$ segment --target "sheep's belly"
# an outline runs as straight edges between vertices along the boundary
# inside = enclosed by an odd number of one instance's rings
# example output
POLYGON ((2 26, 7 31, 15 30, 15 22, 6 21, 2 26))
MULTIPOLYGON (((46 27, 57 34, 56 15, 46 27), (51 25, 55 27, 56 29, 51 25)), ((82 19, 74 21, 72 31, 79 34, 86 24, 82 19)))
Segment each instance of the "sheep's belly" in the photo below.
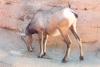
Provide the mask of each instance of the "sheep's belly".
MULTIPOLYGON (((68 33, 67 32, 69 28, 71 25, 71 24, 66 21, 68 20, 64 20, 60 23, 59 24, 58 26, 61 31, 64 35, 68 33)), ((53 30, 51 34, 53 36, 57 36, 61 35, 60 30, 59 32, 58 28, 54 28, 51 30, 53 30)))
POLYGON ((60 34, 59 30, 58 29, 53 33, 49 35, 53 36, 59 36, 60 34))
MULTIPOLYGON (((60 36, 61 34, 59 30, 57 29, 52 33, 49 35, 54 36, 60 36)), ((62 27, 63 28, 60 28, 62 33, 64 34, 62 35, 66 35, 68 31, 69 28, 67 27, 62 27)))

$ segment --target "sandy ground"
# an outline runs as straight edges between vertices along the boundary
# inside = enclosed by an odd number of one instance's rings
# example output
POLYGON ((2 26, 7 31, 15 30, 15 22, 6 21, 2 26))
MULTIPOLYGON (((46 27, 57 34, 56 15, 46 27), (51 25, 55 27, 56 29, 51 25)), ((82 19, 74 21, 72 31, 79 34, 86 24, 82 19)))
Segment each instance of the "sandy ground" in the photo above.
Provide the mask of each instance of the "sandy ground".
POLYGON ((32 53, 28 52, 24 43, 20 38, 21 37, 14 32, 9 31, 1 29, 0 30, 0 67, 100 67, 100 45, 99 47, 100 43, 99 42, 89 43, 83 43, 84 53, 85 58, 83 62, 82 60, 80 63, 79 58, 79 53, 78 49, 79 50, 77 47, 73 46, 72 47, 71 54, 69 60, 69 62, 65 63, 61 63, 61 61, 64 55, 64 47, 63 47, 55 46, 57 45, 50 47, 52 46, 48 47, 48 52, 46 57, 44 58, 37 58, 37 57, 39 54, 39 49, 38 51, 39 47, 38 42, 36 43, 33 42, 34 51, 32 53))

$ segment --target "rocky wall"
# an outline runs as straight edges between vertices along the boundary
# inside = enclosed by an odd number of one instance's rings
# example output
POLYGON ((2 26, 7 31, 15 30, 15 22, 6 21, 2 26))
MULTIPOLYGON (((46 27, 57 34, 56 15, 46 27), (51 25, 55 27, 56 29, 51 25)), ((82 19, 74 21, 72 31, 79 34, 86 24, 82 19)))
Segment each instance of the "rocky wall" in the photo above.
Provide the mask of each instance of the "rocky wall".
MULTIPOLYGON (((64 7, 62 6, 67 6, 67 4, 68 0, 0 0, 0 27, 3 28, 7 28, 17 30, 21 29, 19 30, 25 29, 26 25, 28 24, 28 20, 31 18, 33 13, 39 9, 47 10, 48 9, 52 7, 49 5, 55 5, 60 6, 64 7)), ((78 35, 79 34, 83 42, 95 42, 100 41, 100 0, 69 0, 70 5, 71 3, 71 8, 77 12, 79 16, 77 24, 78 35)))

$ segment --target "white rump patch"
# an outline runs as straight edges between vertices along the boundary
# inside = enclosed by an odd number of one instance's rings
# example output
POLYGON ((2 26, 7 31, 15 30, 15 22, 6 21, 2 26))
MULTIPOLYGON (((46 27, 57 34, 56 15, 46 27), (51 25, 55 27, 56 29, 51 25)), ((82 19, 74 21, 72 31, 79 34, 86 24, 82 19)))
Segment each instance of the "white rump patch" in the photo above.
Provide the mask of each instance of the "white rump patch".
POLYGON ((63 14, 65 18, 67 18, 70 23, 70 25, 77 22, 75 21, 78 19, 76 19, 74 14, 73 14, 71 9, 70 8, 66 8, 63 10, 63 14))

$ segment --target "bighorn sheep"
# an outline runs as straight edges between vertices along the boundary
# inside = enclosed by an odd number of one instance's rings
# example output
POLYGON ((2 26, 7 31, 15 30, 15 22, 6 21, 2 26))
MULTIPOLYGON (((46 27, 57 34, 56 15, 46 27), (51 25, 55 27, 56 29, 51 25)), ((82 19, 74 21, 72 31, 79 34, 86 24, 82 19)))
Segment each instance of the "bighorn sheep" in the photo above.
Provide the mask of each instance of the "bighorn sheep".
POLYGON ((41 58, 46 55, 46 47, 48 36, 56 36, 60 35, 62 36, 64 40, 62 40, 66 43, 67 49, 65 55, 62 61, 64 62, 68 61, 65 59, 68 58, 70 51, 70 46, 71 42, 69 36, 67 32, 69 31, 67 30, 71 30, 71 31, 77 40, 79 44, 80 52, 80 60, 83 60, 84 59, 83 54, 81 41, 77 33, 76 28, 76 24, 78 15, 72 10, 69 8, 64 8, 58 7, 60 8, 53 8, 49 10, 46 10, 38 11, 31 20, 26 29, 26 32, 25 32, 27 36, 27 40, 26 44, 27 42, 27 47, 29 51, 32 51, 32 34, 36 34, 35 33, 39 35, 40 41, 40 53, 39 57, 41 58))

